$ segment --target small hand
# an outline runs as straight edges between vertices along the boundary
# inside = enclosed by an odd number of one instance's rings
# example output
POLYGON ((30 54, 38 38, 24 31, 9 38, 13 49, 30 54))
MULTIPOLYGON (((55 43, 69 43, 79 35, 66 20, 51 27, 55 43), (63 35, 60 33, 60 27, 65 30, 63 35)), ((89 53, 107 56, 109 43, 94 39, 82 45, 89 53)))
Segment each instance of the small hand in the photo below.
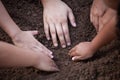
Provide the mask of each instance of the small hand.
POLYGON ((23 48, 32 50, 40 53, 41 51, 45 51, 43 52, 45 53, 52 58, 53 58, 52 54, 53 53, 38 41, 35 39, 33 35, 39 34, 38 33, 38 31, 20 31, 20 32, 16 34, 16 36, 12 38, 13 43, 17 46, 23 48))
POLYGON ((69 18, 70 21, 73 26, 76 26, 75 19, 72 11, 65 3, 60 0, 50 0, 44 5, 43 3, 44 7, 44 14, 43 12, 44 16, 43 14, 44 22, 44 28, 47 39, 50 40, 50 33, 52 38, 52 39, 54 46, 56 46, 57 48, 58 44, 57 39, 57 34, 60 41, 62 47, 65 48, 67 43, 68 47, 71 43, 70 37, 69 35, 68 22, 67 18, 69 18))
POLYGON ((83 42, 81 43, 80 43, 73 48, 69 51, 69 55, 71 56, 73 61, 75 61, 84 60, 89 58, 92 57, 96 50, 95 51, 91 42, 83 42))

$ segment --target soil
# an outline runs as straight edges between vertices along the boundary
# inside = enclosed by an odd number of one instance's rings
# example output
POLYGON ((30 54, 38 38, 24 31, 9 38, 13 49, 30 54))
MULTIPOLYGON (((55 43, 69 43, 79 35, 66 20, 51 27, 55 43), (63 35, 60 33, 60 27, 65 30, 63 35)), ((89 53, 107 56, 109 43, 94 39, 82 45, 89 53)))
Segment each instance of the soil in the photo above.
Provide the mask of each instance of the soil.
MULTIPOLYGON (((72 42, 72 44, 71 46, 64 49, 63 50, 60 46, 56 48, 53 47, 52 41, 47 41, 47 38, 46 40, 43 28, 43 19, 42 14, 43 16, 43 10, 42 5, 37 1, 39 0, 2 0, 9 13, 14 20, 20 27, 23 30, 35 30, 35 29, 39 30, 40 34, 35 37, 48 48, 54 52, 55 60, 56 63, 59 67, 61 71, 56 73, 51 73, 40 71, 34 68, 29 67, 25 68, 4 68, 0 69, 0 80, 120 80, 120 41, 116 40, 114 41, 110 44, 104 47, 98 51, 95 55, 95 56, 88 60, 77 62, 73 62, 67 54, 70 49, 80 42, 85 41, 90 41, 96 34, 95 30, 91 23, 90 22, 89 18, 91 3, 92 5, 92 0, 64 0, 65 3, 69 5, 72 9, 76 18, 77 24, 77 28, 74 28, 69 24, 70 33, 72 42)), ((3 30, 0 30, 0 40, 6 41, 7 42, 12 43, 11 39, 8 36, 3 30)))

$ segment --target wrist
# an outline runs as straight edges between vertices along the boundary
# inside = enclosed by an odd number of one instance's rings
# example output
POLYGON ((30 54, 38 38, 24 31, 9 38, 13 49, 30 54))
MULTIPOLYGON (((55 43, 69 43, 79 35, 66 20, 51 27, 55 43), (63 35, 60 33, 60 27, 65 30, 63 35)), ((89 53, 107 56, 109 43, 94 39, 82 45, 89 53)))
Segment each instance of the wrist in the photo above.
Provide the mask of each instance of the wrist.
POLYGON ((9 36, 13 39, 20 33, 23 31, 19 29, 18 29, 16 30, 15 30, 12 32, 11 33, 9 36))
POLYGON ((1 28, 12 38, 18 33, 21 31, 22 31, 18 26, 18 25, 13 22, 15 21, 10 20, 6 22, 2 24, 1 23, 1 28))

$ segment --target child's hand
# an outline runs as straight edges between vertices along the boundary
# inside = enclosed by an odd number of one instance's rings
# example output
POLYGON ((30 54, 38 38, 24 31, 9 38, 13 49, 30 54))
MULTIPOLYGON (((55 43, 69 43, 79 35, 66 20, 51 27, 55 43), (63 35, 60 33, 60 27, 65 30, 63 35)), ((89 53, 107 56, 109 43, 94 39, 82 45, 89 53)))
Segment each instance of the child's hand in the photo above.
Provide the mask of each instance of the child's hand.
POLYGON ((35 51, 39 53, 42 51, 48 55, 52 58, 53 58, 52 54, 53 53, 38 41, 35 39, 33 35, 39 34, 38 33, 38 31, 20 31, 20 32, 16 34, 16 36, 12 38, 13 41, 15 45, 22 48, 29 49, 35 51))
POLYGON ((96 50, 93 48, 92 42, 84 42, 80 43, 73 48, 69 51, 69 55, 71 56, 73 61, 75 61, 84 60, 89 58, 92 57, 96 50))
POLYGON ((68 46, 69 45, 71 44, 71 40, 70 39, 68 25, 68 20, 66 19, 69 19, 72 25, 75 26, 76 26, 75 19, 72 11, 65 3, 60 0, 47 0, 45 3, 44 0, 42 0, 42 1, 44 8, 43 19, 44 17, 44 28, 46 36, 49 41, 50 37, 50 34, 51 34, 52 39, 54 46, 58 46, 57 38, 57 34, 60 41, 62 47, 65 48, 67 43, 68 46), (50 31, 50 33, 48 32, 50 31))
POLYGON ((34 67, 40 70, 47 71, 59 71, 58 67, 57 66, 51 58, 45 54, 42 54, 45 52, 42 52, 38 54, 39 56, 36 62, 37 63, 33 65, 34 67))

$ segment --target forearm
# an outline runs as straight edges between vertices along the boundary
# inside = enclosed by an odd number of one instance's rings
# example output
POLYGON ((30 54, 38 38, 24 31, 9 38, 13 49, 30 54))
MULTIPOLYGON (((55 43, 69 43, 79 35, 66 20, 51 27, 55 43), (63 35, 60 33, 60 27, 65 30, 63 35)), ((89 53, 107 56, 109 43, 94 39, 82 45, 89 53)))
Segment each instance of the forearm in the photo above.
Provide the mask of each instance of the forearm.
POLYGON ((26 66, 33 66, 34 64, 35 63, 36 63, 38 55, 35 53, 33 53, 29 51, 25 50, 21 48, 16 47, 10 44, 2 42, 0 42, 0 67, 16 67, 14 66, 18 67, 19 65, 19 67, 23 66, 21 67, 26 66))
POLYGON ((3 5, 1 1, 0 2, 0 26, 11 38, 15 36, 17 33, 21 31, 20 29, 11 18, 3 5))
POLYGON ((94 45, 94 49, 98 50, 99 49, 109 43, 113 40, 117 38, 116 29, 117 29, 116 26, 116 19, 112 19, 108 24, 104 26, 104 27, 101 31, 101 33, 100 31, 92 41, 93 45, 94 45))

